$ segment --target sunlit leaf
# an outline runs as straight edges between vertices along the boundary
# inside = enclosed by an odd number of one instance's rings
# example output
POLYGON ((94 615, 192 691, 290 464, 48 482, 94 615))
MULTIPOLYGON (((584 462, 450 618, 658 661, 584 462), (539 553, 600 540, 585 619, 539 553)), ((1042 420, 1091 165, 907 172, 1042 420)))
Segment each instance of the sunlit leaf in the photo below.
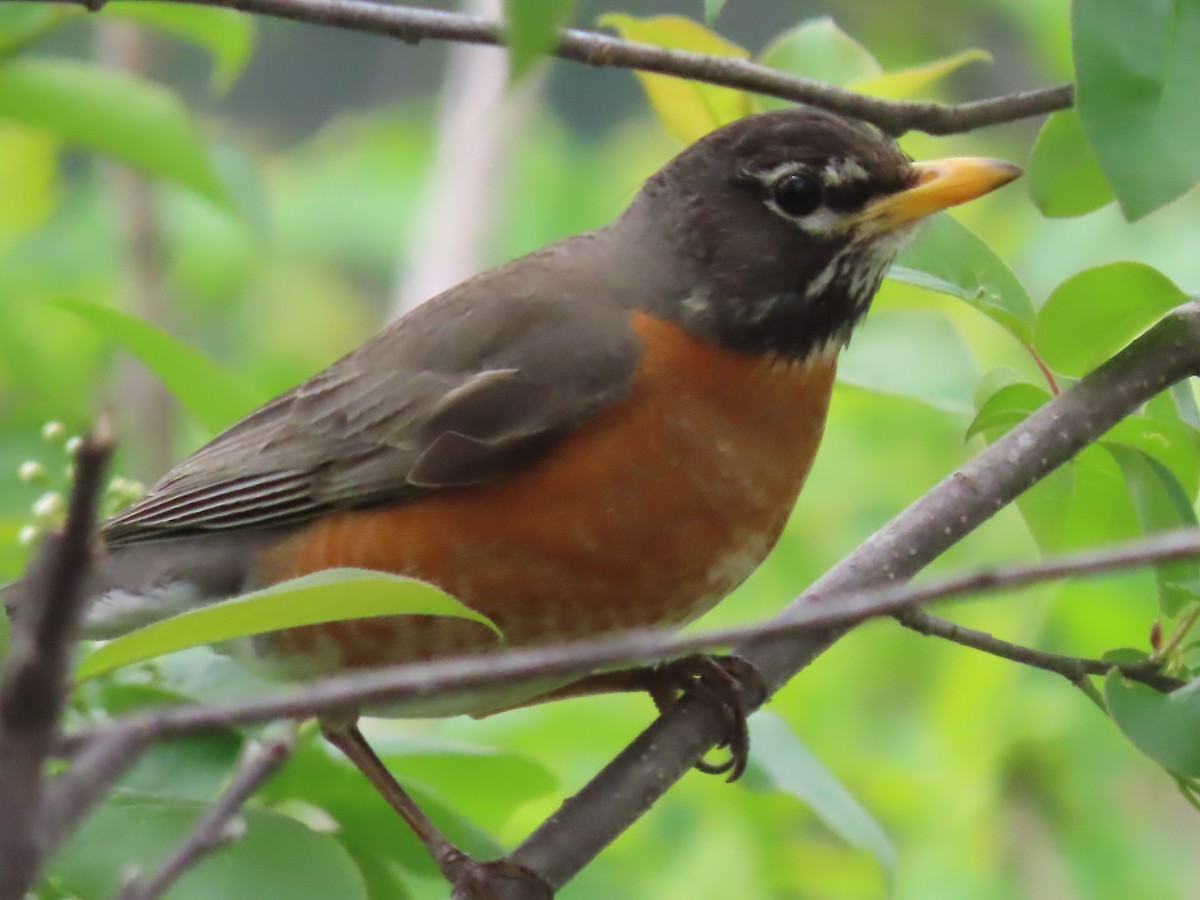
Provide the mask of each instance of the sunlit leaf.
MULTIPOLYGON (((264 886, 269 884, 271 895, 296 900, 367 900, 365 888, 353 862, 333 835, 317 833, 291 818, 272 811, 250 807, 241 812, 246 826, 243 837, 189 869, 170 890, 171 900, 257 900, 263 896, 264 886)), ((180 843, 194 823, 210 806, 205 802, 121 793, 110 798, 87 819, 72 840, 55 857, 49 871, 60 887, 79 898, 115 897, 132 866, 152 873, 180 843)))
POLYGON ((1185 301, 1185 295, 1161 272, 1143 263, 1119 262, 1086 270, 1071 277, 1056 288, 1038 313, 1035 345, 1045 362, 1056 371, 1075 376, 1083 375, 1110 357, 1170 310, 1185 301))
POLYGON ((0 65, 0 117, 48 131, 64 141, 80 145, 115 158, 147 174, 172 180, 222 204, 227 200, 199 132, 182 103, 165 88, 124 73, 63 59, 19 58, 0 65))
MULTIPOLYGON (((900 257, 890 276, 916 284, 907 270, 916 270, 954 287, 953 291, 944 291, 962 299, 1026 344, 1032 339, 1035 314, 1033 303, 1023 285, 998 255, 983 241, 962 224, 944 213, 930 218, 913 244, 900 257)), ((936 282, 925 282, 922 286, 938 289, 936 282)))
POLYGON ((973 48, 927 63, 911 67, 889 71, 853 82, 849 86, 861 93, 884 98, 899 99, 913 97, 923 92, 936 83, 969 63, 980 61, 991 61, 991 55, 983 49, 973 48))
POLYGON ((960 335, 945 317, 934 313, 905 311, 901 312, 877 312, 865 320, 839 364, 838 377, 839 384, 878 393, 907 397, 946 412, 967 415, 971 412, 971 388, 978 375, 972 355, 960 335))
POLYGON ((1137 219, 1178 197, 1200 181, 1200 116, 1196 116, 1195 99, 1200 92, 1200 3, 1195 0, 1162 0, 1158 2, 1130 2, 1126 0, 1074 0, 1072 7, 1072 41, 1077 82, 1076 104, 1083 129, 1128 219, 1137 219))
POLYGON ((257 406, 267 398, 253 391, 190 346, 157 327, 112 308, 72 299, 51 301, 52 306, 69 312, 89 322, 107 338, 115 342, 132 354, 160 379, 175 398, 211 432, 216 433, 257 406))
POLYGON ((497 631, 491 621, 430 584, 413 579, 371 571, 352 569, 330 569, 281 583, 234 598, 185 612, 146 626, 101 645, 81 660, 76 670, 76 680, 83 681, 118 668, 191 647, 223 642, 266 632, 333 621, 394 615, 430 615, 467 619, 497 631))
MULTIPOLYGON (((637 75, 655 112, 667 130, 681 141, 691 143, 714 129, 743 117, 750 112, 749 95, 743 91, 662 75, 638 71, 637 75)), ((661 16, 642 18, 610 12, 600 18, 600 24, 612 28, 627 40, 710 55, 749 58, 749 52, 695 22, 679 16, 661 16)))
POLYGON ((36 228, 44 222, 54 207, 57 190, 57 154, 53 137, 43 131, 0 121, 0 199, 0 248, 36 228))
POLYGON ((889 838, 880 825, 840 782, 796 737, 780 717, 761 710, 749 720, 753 753, 751 760, 750 784, 761 778, 772 789, 793 795, 808 807, 833 831, 848 843, 870 853, 879 862, 890 892, 896 876, 897 854, 889 838))
POLYGON ((1104 691, 1109 711, 1119 728, 1139 750, 1176 775, 1200 777, 1200 679, 1195 680, 1169 694, 1165 695, 1146 685, 1127 679, 1114 669, 1106 677, 1104 691))
POLYGON ((1077 113, 1073 109, 1052 114, 1042 126, 1027 165, 1027 184, 1031 198, 1041 211, 1049 217, 1067 217, 1083 215, 1105 205, 1113 199, 1112 191, 1081 127, 1077 113))
POLYGON ((575 6, 575 0, 504 0, 506 35, 512 77, 518 78, 525 73, 534 62, 553 48, 557 38, 557 30, 568 22, 575 6))
POLYGON ((187 6, 143 0, 113 0, 103 7, 102 16, 115 16, 149 26, 205 50, 211 54, 213 62, 212 84, 215 91, 223 93, 233 85, 249 61, 254 41, 254 24, 251 16, 235 11, 201 6, 187 6))
MULTIPOLYGON (((1143 533, 1147 534, 1197 526, 1197 518, 1190 499, 1167 467, 1139 450, 1120 444, 1105 441, 1101 444, 1116 460, 1123 474, 1143 533)), ((1157 563, 1154 568, 1159 588, 1159 602, 1164 614, 1169 617, 1177 615, 1184 605, 1200 596, 1200 564, 1193 559, 1157 563)))

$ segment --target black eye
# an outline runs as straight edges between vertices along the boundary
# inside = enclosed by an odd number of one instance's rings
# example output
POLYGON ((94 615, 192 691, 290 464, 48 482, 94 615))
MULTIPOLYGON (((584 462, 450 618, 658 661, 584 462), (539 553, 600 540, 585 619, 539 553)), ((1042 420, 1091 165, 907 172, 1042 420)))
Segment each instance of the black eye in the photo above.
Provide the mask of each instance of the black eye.
POLYGON ((771 190, 773 203, 784 213, 795 218, 804 217, 817 209, 822 203, 822 185, 815 177, 799 173, 790 173, 782 176, 773 184, 771 190))

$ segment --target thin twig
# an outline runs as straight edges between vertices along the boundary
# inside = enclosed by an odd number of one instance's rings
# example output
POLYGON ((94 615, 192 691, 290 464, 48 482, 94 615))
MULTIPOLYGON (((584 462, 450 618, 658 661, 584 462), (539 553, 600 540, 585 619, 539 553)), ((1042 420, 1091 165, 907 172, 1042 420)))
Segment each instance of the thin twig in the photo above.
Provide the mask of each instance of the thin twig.
MULTIPOLYGON (((900 101, 869 97, 846 89, 785 73, 740 58, 711 56, 627 41, 603 33, 577 29, 563 29, 553 55, 597 67, 617 67, 665 74, 744 90, 816 106, 864 119, 895 135, 916 129, 931 134, 961 133, 983 127, 1037 116, 1071 107, 1073 100, 1073 85, 1064 84, 955 105, 924 101, 900 101)), ((392 37, 414 44, 428 39, 492 45, 504 44, 504 25, 496 20, 446 11, 404 6, 370 0, 174 0, 181 3, 228 8, 261 15, 392 37)), ((104 0, 56 0, 81 5, 94 11, 103 8, 104 0)))
POLYGON ((1159 664, 1149 661, 1116 664, 1099 659, 1076 657, 1043 651, 997 638, 987 633, 972 629, 933 615, 919 609, 904 609, 893 616, 901 625, 922 635, 939 638, 1018 663, 1059 674, 1075 685, 1092 675, 1104 675, 1115 668, 1128 678, 1141 682, 1162 692, 1169 692, 1183 686, 1184 682, 1161 673, 1159 664))
POLYGON ((92 537, 103 476, 113 446, 106 420, 101 420, 80 446, 75 461, 76 473, 62 533, 48 538, 22 583, 5 596, 19 597, 14 615, 11 651, 0 679, 0 900, 22 898, 35 880, 44 851, 38 840, 43 784, 43 765, 55 742, 58 721, 67 692, 69 658, 85 596, 85 584, 91 563, 92 537))
POLYGON ((228 787, 211 807, 200 818, 174 852, 153 875, 145 879, 135 878, 127 883, 119 896, 119 900, 157 900, 189 869, 217 850, 240 838, 244 828, 238 816, 249 799, 260 786, 273 775, 294 752, 297 738, 295 724, 290 724, 280 733, 259 739, 249 745, 233 775, 228 787))
MULTIPOLYGON (((556 644, 412 664, 328 678, 304 687, 224 706, 181 705, 128 717, 93 731, 80 731, 69 737, 74 747, 124 731, 158 740, 209 730, 288 718, 306 718, 343 709, 392 705, 432 695, 446 696, 488 685, 552 676, 569 676, 607 667, 650 662, 752 640, 791 638, 856 624, 874 616, 893 614, 915 605, 955 595, 980 595, 1074 575, 1097 574, 1157 562, 1200 557, 1200 530, 1188 529, 1048 561, 989 571, 974 572, 924 585, 898 585, 887 588, 828 595, 767 622, 687 636, 666 630, 643 629, 606 638, 556 644)), ((1135 667, 1130 675, 1160 689, 1176 686, 1135 667)))

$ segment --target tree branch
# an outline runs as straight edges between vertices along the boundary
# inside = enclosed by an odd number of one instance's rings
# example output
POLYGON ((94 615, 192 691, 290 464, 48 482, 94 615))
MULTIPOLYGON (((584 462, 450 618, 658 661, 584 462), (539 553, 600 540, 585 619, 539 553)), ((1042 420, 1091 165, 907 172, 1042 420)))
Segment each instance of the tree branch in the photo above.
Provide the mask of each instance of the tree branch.
MULTIPOLYGON (((329 679, 305 688, 219 708, 185 706, 134 716, 90 733, 74 735, 76 745, 122 736, 148 742, 199 731, 363 706, 369 707, 506 680, 569 673, 602 666, 651 661, 741 639, 738 652, 759 668, 775 689, 859 621, 954 592, 993 590, 1071 574, 1087 573, 1194 555, 1200 550, 1200 535, 1193 531, 1157 535, 1149 540, 1033 565, 980 573, 916 588, 888 583, 902 581, 1161 389, 1200 367, 1200 303, 1180 307, 1111 361, 1035 413, 887 525, 771 622, 699 636, 664 638, 663 632, 637 632, 613 638, 434 662, 329 679)), ((559 887, 637 818, 722 735, 709 706, 686 698, 653 725, 578 795, 572 798, 513 854, 512 859, 559 887)))
POLYGON ((1068 656, 1044 651, 999 639, 987 633, 965 627, 917 609, 905 609, 895 614, 896 620, 904 627, 926 636, 939 638, 1015 662, 1059 674, 1076 686, 1091 675, 1104 675, 1115 668, 1128 678, 1141 682, 1162 692, 1169 692, 1182 686, 1185 682, 1161 673, 1159 664, 1148 660, 1143 662, 1116 664, 1102 660, 1068 656))
POLYGON ((85 583, 91 562, 93 531, 104 472, 113 444, 106 422, 102 419, 78 449, 75 462, 76 473, 62 534, 49 536, 18 590, 21 599, 14 613, 11 652, 0 678, 0 900, 23 897, 35 879, 44 851, 38 839, 43 786, 42 768, 53 746, 67 689, 69 658, 85 596, 85 583))
MULTIPOLYGON (((898 515, 795 600, 782 615, 786 619, 831 596, 907 579, 1162 389, 1200 370, 1200 303, 1189 303, 1179 308, 1108 362, 1041 408, 898 515)), ((538 873, 551 885, 561 886, 642 815, 722 737, 719 717, 702 701, 687 696, 652 725, 514 851, 510 859, 538 873)), ((823 631, 794 637, 769 637, 741 644, 735 651, 760 670, 770 687, 778 689, 848 631, 847 626, 833 626, 823 631)))
MULTIPOLYGON (((895 136, 914 129, 939 136, 1037 116, 1071 107, 1073 101, 1073 85, 1065 84, 955 105, 924 101, 899 101, 870 97, 842 88, 785 73, 740 58, 711 56, 627 41, 603 33, 577 29, 563 29, 552 53, 558 57, 596 67, 614 67, 659 73, 744 90, 828 109, 871 122, 895 136)), ((180 3, 229 8, 260 15, 391 37, 415 44, 427 39, 501 46, 504 42, 504 24, 497 20, 451 12, 363 0, 173 0, 180 3)), ((94 11, 102 9, 107 0, 55 0, 83 5, 94 11)))
POLYGON ((175 851, 152 877, 128 881, 117 900, 158 900, 189 869, 220 848, 240 838, 243 828, 239 827, 239 814, 254 792, 279 769, 294 751, 296 744, 296 727, 290 724, 284 732, 250 743, 232 777, 230 784, 209 810, 199 819, 175 851))
MULTIPOLYGON (((796 638, 837 627, 844 629, 878 615, 896 615, 919 604, 958 595, 981 595, 1075 575, 1095 574, 1160 562, 1200 557, 1200 529, 1184 529, 1095 551, 1089 551, 1042 562, 965 574, 922 585, 903 584, 819 597, 789 613, 761 623, 684 636, 667 629, 638 629, 607 638, 561 643, 404 665, 327 678, 304 687, 224 706, 181 705, 123 718, 112 724, 70 734, 59 748, 65 755, 82 754, 105 743, 115 748, 105 755, 95 750, 96 759, 138 752, 137 746, 195 733, 283 719, 304 718, 349 709, 390 706, 436 694, 443 697, 499 683, 583 674, 597 669, 653 662, 753 640, 796 638)), ((1152 674, 1149 666, 1130 666, 1129 675, 1162 691, 1180 686, 1174 680, 1152 674)), ((77 779, 94 785, 102 776, 104 763, 96 763, 77 779)), ((1120 666, 1097 661, 1099 674, 1120 666)))

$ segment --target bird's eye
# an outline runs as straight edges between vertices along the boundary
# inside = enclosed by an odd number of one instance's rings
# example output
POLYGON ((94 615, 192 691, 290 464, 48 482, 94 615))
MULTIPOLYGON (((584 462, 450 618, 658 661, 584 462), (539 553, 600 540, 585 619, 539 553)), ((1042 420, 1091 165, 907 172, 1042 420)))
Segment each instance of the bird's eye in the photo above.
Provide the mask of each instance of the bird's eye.
POLYGON ((793 172, 782 176, 771 186, 771 197, 778 209, 787 215, 798 218, 806 216, 813 212, 822 204, 822 185, 817 179, 809 175, 793 172))

